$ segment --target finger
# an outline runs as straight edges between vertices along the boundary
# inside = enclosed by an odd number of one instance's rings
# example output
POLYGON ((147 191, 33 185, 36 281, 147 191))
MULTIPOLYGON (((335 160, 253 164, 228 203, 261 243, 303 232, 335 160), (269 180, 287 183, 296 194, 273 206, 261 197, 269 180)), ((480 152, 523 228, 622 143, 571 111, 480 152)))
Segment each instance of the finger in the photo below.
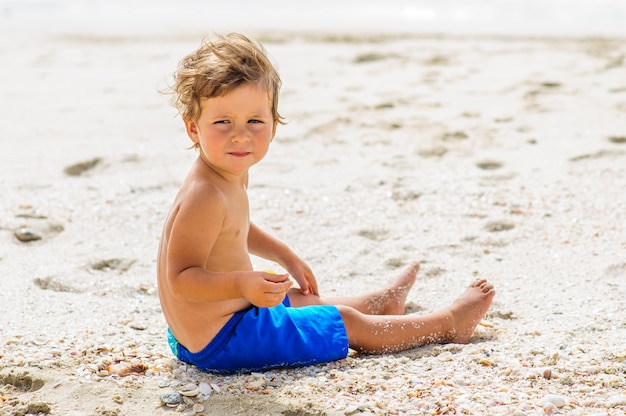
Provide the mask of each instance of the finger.
POLYGON ((265 292, 265 293, 272 294, 286 294, 291 286, 294 284, 291 280, 286 280, 288 281, 280 282, 271 282, 271 286, 265 292))
POLYGON ((263 273, 263 277, 266 281, 278 283, 287 281, 289 278, 289 274, 285 273, 286 274, 265 273, 267 272, 263 273))
POLYGON ((308 293, 318 296, 319 296, 318 288, 317 283, 315 278, 312 274, 305 277, 307 277, 307 284, 306 286, 308 290, 308 293))

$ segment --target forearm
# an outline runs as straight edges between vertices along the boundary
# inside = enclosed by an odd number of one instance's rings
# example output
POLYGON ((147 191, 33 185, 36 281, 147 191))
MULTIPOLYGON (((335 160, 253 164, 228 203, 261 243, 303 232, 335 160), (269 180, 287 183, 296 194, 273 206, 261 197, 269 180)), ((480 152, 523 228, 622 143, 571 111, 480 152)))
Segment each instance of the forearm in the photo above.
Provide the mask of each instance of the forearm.
POLYGON ((178 298, 194 302, 216 302, 243 297, 241 287, 241 283, 244 279, 245 272, 216 272, 208 271, 200 267, 191 267, 177 273, 172 272, 168 280, 171 292, 178 298))
POLYGON ((259 257, 284 265, 287 259, 294 254, 284 243, 260 229, 259 227, 251 223, 248 238, 248 249, 250 253, 259 257))

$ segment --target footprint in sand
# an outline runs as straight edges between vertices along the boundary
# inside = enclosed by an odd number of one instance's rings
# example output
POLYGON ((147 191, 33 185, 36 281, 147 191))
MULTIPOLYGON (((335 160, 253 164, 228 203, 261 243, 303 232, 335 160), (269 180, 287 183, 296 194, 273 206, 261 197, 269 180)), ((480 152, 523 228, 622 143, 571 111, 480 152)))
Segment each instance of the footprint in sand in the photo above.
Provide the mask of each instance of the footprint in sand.
POLYGON ((612 136, 608 138, 609 141, 616 144, 622 144, 626 143, 626 136, 612 136))
POLYGON ((388 232, 387 230, 379 229, 377 230, 360 230, 358 233, 359 236, 375 241, 377 241, 383 239, 387 236, 388 232))
POLYGON ((69 176, 80 176, 89 171, 93 169, 102 163, 102 159, 98 157, 92 159, 84 161, 71 165, 67 166, 64 170, 65 174, 69 176))
POLYGON ((443 134, 440 138, 441 141, 448 142, 457 142, 466 140, 469 138, 468 134, 463 131, 454 131, 452 132, 447 132, 443 134))
POLYGON ((485 160, 477 163, 476 164, 477 167, 483 170, 495 170, 500 168, 504 165, 500 162, 491 160, 485 160))
POLYGON ((572 162, 580 162, 578 161, 597 159, 608 157, 615 157, 620 156, 624 154, 623 150, 603 150, 598 151, 594 153, 588 153, 573 157, 569 159, 572 162))
POLYGON ((429 268, 423 273, 426 278, 435 278, 445 273, 447 271, 444 269, 439 267, 435 267, 433 268, 429 268))
POLYGON ((64 292, 79 293, 80 291, 73 287, 69 285, 63 283, 56 279, 52 277, 47 277, 45 278, 36 278, 32 281, 36 286, 43 290, 50 290, 56 292, 64 292))
POLYGON ((22 392, 31 392, 36 391, 40 389, 44 386, 45 382, 41 379, 33 378, 26 373, 20 373, 16 374, 0 375, 0 385, 13 387, 16 390, 22 392))
POLYGON ((615 264, 608 267, 605 271, 604 275, 608 277, 619 277, 626 276, 626 263, 621 263, 619 264, 615 264))
POLYGON ((417 150, 417 154, 422 157, 427 158, 440 157, 444 156, 447 153, 448 149, 442 146, 434 146, 434 147, 422 149, 417 150))
POLYGON ((379 61, 397 57, 392 54, 382 54, 373 52, 371 53, 365 53, 357 55, 354 59, 353 62, 358 64, 379 61))
POLYGON ((496 310, 492 311, 492 312, 488 313, 488 317, 491 318, 497 318, 505 320, 512 320, 517 319, 517 318, 512 311, 508 311, 504 312, 496 310))
POLYGON ((94 270, 107 272, 116 270, 120 274, 124 273, 129 270, 136 261, 135 259, 127 259, 113 258, 99 261, 91 264, 90 267, 93 271, 94 270))
POLYGON ((485 229, 490 232, 500 232, 510 230, 514 228, 516 226, 512 223, 501 221, 491 221, 486 224, 485 229))

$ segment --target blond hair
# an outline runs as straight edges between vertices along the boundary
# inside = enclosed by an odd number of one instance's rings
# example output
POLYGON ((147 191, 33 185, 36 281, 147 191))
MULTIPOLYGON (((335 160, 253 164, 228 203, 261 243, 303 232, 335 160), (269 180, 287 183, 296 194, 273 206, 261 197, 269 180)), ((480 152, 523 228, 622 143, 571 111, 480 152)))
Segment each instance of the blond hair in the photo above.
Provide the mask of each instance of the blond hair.
POLYGON ((173 74, 174 84, 171 88, 171 92, 174 96, 172 102, 184 120, 197 121, 200 116, 201 108, 201 100, 221 96, 246 83, 253 83, 265 89, 269 95, 271 108, 274 120, 284 123, 283 117, 278 112, 278 102, 281 80, 277 71, 270 61, 264 47, 259 43, 251 40, 242 34, 232 33, 225 35, 217 35, 214 40, 203 40, 199 48, 182 59, 179 63, 177 71, 173 74))

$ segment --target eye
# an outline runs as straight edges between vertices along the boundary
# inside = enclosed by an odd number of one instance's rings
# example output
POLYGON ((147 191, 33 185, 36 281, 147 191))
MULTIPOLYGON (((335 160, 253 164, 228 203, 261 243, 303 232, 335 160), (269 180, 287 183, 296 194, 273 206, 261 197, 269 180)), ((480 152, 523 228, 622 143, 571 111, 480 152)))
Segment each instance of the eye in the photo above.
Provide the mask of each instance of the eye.
POLYGON ((261 123, 262 125, 263 121, 254 119, 252 119, 247 122, 252 123, 254 124, 261 123))
POLYGON ((215 121, 214 124, 226 124, 230 122, 227 120, 217 120, 219 121, 215 121))

